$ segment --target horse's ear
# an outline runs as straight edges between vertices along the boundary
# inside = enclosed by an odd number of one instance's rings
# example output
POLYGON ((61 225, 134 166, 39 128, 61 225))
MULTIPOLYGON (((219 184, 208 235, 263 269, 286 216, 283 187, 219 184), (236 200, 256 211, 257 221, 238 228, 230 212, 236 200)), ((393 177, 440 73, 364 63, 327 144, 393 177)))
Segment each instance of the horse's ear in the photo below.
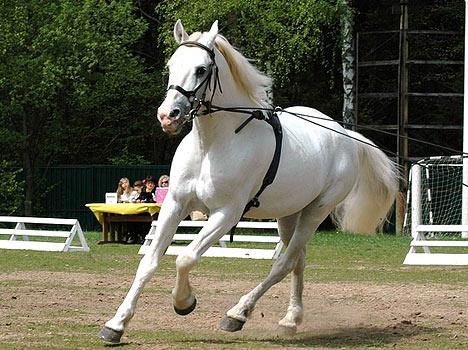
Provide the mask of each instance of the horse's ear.
POLYGON ((180 19, 178 19, 174 26, 174 35, 175 41, 179 44, 180 44, 185 41, 187 41, 189 36, 188 35, 185 30, 180 19))
POLYGON ((207 39, 208 40, 207 45, 210 46, 212 45, 218 33, 218 20, 216 20, 212 25, 210 31, 208 32, 207 39))

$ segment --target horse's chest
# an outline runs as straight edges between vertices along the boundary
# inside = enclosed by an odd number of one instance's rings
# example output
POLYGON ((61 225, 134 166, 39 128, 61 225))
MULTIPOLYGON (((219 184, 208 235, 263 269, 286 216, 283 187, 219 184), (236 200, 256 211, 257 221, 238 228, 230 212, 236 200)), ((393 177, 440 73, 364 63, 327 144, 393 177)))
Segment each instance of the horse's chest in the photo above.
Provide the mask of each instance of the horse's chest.
POLYGON ((254 173, 258 170, 259 166, 255 161, 255 158, 245 156, 233 155, 226 152, 223 156, 222 154, 205 158, 201 164, 200 171, 195 187, 196 191, 196 196, 203 202, 208 205, 212 203, 215 205, 221 202, 229 201, 246 191, 248 194, 251 190, 251 187, 255 185, 253 179, 256 177, 254 173))

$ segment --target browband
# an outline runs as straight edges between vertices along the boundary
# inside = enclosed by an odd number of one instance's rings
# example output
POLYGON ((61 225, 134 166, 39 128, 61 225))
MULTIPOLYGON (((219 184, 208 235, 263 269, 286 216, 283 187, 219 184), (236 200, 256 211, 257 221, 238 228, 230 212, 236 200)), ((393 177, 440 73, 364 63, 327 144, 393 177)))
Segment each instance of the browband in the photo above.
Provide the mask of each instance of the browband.
POLYGON ((210 57, 214 63, 215 60, 215 55, 214 50, 213 50, 206 46, 198 42, 194 41, 187 41, 182 43, 178 45, 181 46, 195 46, 200 48, 206 51, 210 56, 210 57))

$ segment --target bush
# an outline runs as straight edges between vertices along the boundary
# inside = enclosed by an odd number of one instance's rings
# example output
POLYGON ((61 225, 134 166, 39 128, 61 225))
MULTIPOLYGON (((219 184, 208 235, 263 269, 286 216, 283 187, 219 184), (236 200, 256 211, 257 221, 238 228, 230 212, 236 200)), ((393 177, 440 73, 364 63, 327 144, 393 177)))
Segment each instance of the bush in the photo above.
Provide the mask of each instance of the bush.
POLYGON ((12 163, 4 160, 0 162, 0 182, 2 185, 2 189, 0 192, 0 214, 6 215, 10 215, 19 211, 24 200, 24 181, 19 179, 23 169, 14 168, 12 163))

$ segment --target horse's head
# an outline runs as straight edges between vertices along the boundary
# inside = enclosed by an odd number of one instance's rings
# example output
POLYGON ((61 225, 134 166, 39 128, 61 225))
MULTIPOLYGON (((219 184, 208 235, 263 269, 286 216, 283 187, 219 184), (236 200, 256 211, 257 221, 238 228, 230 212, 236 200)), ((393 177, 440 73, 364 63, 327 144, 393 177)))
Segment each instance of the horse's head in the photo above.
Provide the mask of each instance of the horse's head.
POLYGON ((204 33, 199 36, 196 41, 189 41, 189 37, 179 19, 174 26, 174 36, 179 46, 167 64, 169 69, 169 77, 167 94, 165 99, 158 109, 158 120, 160 121, 163 131, 172 135, 178 134, 181 130, 184 123, 191 119, 191 111, 195 108, 199 108, 200 101, 204 101, 210 87, 211 80, 216 78, 215 74, 214 42, 218 32, 218 22, 214 22, 209 32, 204 33))

